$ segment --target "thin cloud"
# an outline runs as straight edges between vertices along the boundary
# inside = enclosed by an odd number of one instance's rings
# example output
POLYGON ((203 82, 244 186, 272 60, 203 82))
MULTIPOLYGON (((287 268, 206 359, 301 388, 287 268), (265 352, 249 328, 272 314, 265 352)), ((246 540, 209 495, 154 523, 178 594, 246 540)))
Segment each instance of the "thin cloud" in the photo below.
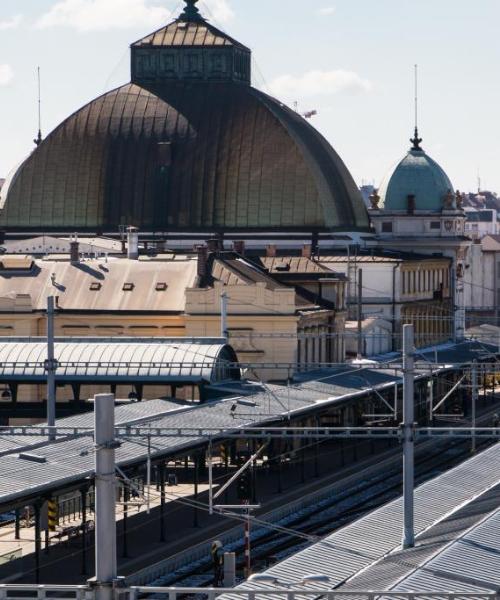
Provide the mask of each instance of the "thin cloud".
POLYGON ((14 73, 11 66, 7 64, 0 64, 0 86, 4 86, 9 84, 12 80, 14 76, 14 73))
POLYGON ((345 70, 332 70, 328 71, 312 70, 299 76, 287 75, 280 76, 273 80, 270 85, 272 92, 279 97, 292 98, 333 95, 341 93, 365 93, 370 91, 372 87, 370 82, 354 72, 345 70))
POLYGON ((17 14, 10 18, 2 21, 0 21, 0 31, 3 31, 18 28, 21 23, 23 19, 23 17, 21 14, 17 14))
POLYGON ((228 0, 205 0, 200 3, 200 12, 210 19, 211 17, 214 21, 222 23, 228 23, 234 18, 235 14, 228 0))
POLYGON ((171 17, 170 11, 160 6, 153 6, 146 0, 60 0, 38 19, 35 26, 42 29, 60 26, 73 28, 80 32, 101 31, 112 29, 121 29, 143 27, 159 27, 171 17))
POLYGON ((317 10, 316 11, 316 15, 322 16, 326 16, 334 14, 336 10, 334 6, 330 6, 328 7, 324 7, 317 10))

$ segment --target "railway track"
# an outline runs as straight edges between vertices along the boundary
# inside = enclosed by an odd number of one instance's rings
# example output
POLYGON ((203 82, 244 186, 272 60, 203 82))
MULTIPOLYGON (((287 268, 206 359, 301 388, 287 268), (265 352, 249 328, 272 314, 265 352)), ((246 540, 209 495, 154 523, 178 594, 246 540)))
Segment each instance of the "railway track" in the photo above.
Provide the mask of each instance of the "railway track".
MULTIPOLYGON (((319 539, 348 524, 401 495, 402 485, 402 476, 400 464, 396 464, 358 482, 348 488, 297 512, 281 520, 275 524, 319 539)), ((455 440, 452 442, 438 441, 426 446, 417 447, 415 464, 416 484, 422 483, 442 473, 466 459, 470 456, 470 441, 455 440)), ((252 561, 254 565, 270 566, 312 543, 288 534, 274 531, 259 525, 254 525, 251 538, 252 550, 252 561)), ((193 586, 210 586, 213 582, 211 561, 207 557, 154 581, 149 585, 176 586, 188 587, 193 586)), ((237 557, 237 569, 242 571, 244 564, 243 536, 241 541, 225 547, 225 551, 235 552, 237 557)), ((486 441, 477 445, 478 452, 491 444, 486 441)))

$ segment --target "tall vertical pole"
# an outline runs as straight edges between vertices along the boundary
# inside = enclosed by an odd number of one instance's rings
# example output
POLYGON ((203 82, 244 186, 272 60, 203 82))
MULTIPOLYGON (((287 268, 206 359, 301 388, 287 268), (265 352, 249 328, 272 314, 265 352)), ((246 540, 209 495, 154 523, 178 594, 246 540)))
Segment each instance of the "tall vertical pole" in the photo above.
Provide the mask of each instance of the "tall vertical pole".
POLYGON ((228 327, 227 323, 228 303, 229 298, 226 292, 222 292, 220 297, 221 323, 220 321, 221 329, 221 337, 227 341, 228 339, 228 327))
POLYGON ((146 482, 147 488, 146 492, 147 504, 147 508, 146 512, 149 516, 150 512, 151 500, 151 440, 151 436, 148 434, 147 456, 146 469, 146 482))
POLYGON ((41 514, 40 516, 41 505, 39 500, 37 500, 34 505, 35 521, 35 583, 38 584, 40 583, 40 563, 41 541, 41 514))
POLYGON ((471 415, 471 424, 472 428, 471 441, 471 452, 475 454, 476 448, 476 439, 475 435, 476 419, 476 406, 478 398, 478 379, 477 366, 475 362, 473 362, 471 370, 471 384, 472 388, 471 395, 472 406, 471 415))
POLYGON ((363 353, 362 332, 362 306, 363 284, 363 273, 362 269, 358 269, 358 283, 357 306, 357 358, 360 359, 363 353))
POLYGON ((114 396, 110 394, 98 394, 94 396, 95 416, 95 550, 96 600, 112 600, 113 583, 117 575, 116 540, 115 495, 115 451, 114 428, 114 396))
POLYGON ((207 454, 208 469, 209 485, 209 514, 212 515, 213 513, 213 474, 212 451, 212 442, 210 438, 209 440, 207 454))
POLYGON ((81 557, 82 561, 81 566, 81 573, 86 575, 87 571, 87 497, 88 489, 84 487, 80 489, 81 499, 81 507, 82 521, 81 528, 82 526, 81 539, 82 546, 81 551, 81 557))
POLYGON ((407 323, 403 328, 403 376, 404 380, 403 391, 403 491, 404 527, 402 544, 403 548, 413 547, 415 543, 414 528, 414 332, 413 325, 407 323))
POLYGON ((429 399, 429 426, 433 426, 434 404, 434 397, 433 380, 432 375, 430 379, 428 382, 427 387, 428 385, 429 399))
MULTIPOLYGON (((55 426, 56 408, 56 387, 55 376, 57 365, 54 356, 54 296, 48 296, 47 301, 47 359, 45 363, 45 367, 47 374, 47 423, 49 427, 55 426)), ((50 433, 48 439, 54 439, 54 434, 50 433)))
POLYGON ((194 496, 193 519, 193 527, 199 527, 198 510, 198 504, 197 506, 198 498, 199 472, 200 466, 199 462, 200 462, 198 453, 195 453, 194 458, 194 496))
POLYGON ((165 464, 162 460, 160 467, 160 514, 160 542, 165 542, 165 480, 165 464))
POLYGON ((248 578, 251 574, 251 559, 250 528, 250 508, 247 508, 247 513, 245 522, 244 537, 244 543, 245 565, 245 577, 248 578))

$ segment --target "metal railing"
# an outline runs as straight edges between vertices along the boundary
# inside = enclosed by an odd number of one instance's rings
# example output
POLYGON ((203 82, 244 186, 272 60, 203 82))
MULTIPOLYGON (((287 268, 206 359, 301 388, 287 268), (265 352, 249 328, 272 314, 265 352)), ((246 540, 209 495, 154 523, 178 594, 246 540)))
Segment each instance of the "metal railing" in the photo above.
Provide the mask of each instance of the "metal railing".
MULTIPOLYGON (((271 596, 276 600, 291 600, 309 598, 313 599, 320 598, 327 600, 349 600, 354 598, 363 600, 500 600, 500 595, 495 592, 486 592, 422 591, 417 590, 409 592, 398 591, 354 590, 345 591, 339 590, 330 591, 317 588, 313 589, 302 587, 267 587, 263 585, 258 589, 226 588, 184 588, 133 586, 128 588, 114 587, 114 600, 137 600, 151 596, 158 597, 165 596, 165 600, 180 600, 192 595, 199 599, 214 600, 223 595, 230 595, 233 600, 258 600, 266 596, 271 596)), ((95 588, 83 585, 28 585, 0 584, 0 600, 69 600, 95 600, 95 588)))
POLYGON ((309 589, 302 587, 263 587, 258 589, 225 588, 170 588, 134 586, 127 589, 117 591, 117 600, 137 600, 145 595, 166 596, 165 600, 175 600, 189 596, 195 596, 198 600, 202 597, 208 600, 214 600, 222 595, 230 595, 235 600, 257 600, 266 596, 272 596, 273 600, 291 600, 309 598, 321 598, 325 600, 347 600, 353 598, 361 600, 389 599, 400 600, 458 600, 499 600, 499 595, 494 592, 486 593, 470 593, 446 591, 414 591, 410 592, 388 591, 358 590, 340 591, 342 590, 329 591, 318 589, 309 589))

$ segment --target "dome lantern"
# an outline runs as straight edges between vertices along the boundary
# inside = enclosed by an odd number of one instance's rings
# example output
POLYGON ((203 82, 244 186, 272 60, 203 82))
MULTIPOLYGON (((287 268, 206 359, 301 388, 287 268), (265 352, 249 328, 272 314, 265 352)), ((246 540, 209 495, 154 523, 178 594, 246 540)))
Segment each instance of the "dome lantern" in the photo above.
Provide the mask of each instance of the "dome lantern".
POLYGON ((200 13, 196 5, 199 0, 185 0, 186 5, 179 17, 169 24, 139 40, 131 45, 131 60, 132 82, 149 89, 167 82, 189 81, 194 82, 230 82, 251 85, 251 50, 206 21, 200 13))

